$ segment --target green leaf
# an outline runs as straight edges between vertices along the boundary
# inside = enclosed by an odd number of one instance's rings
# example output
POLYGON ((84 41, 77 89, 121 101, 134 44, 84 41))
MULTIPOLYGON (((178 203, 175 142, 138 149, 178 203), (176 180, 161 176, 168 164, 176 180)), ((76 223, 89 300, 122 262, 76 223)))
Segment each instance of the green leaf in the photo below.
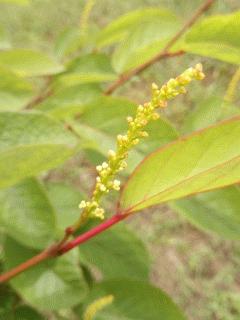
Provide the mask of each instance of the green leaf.
POLYGON ((229 118, 239 114, 239 110, 234 106, 223 101, 221 97, 214 95, 202 100, 199 104, 196 109, 191 112, 185 119, 182 130, 184 132, 191 132, 195 130, 201 129, 216 123, 224 118, 229 118))
POLYGON ((37 311, 30 307, 26 306, 20 306, 15 309, 13 313, 13 319, 20 320, 44 320, 45 318, 37 312, 37 311))
MULTIPOLYGON (((99 97, 98 99, 86 105, 83 109, 82 114, 78 122, 73 122, 72 125, 85 142, 84 147, 90 149, 94 149, 106 156, 108 150, 115 148, 116 135, 126 131, 128 126, 126 119, 127 116, 135 114, 137 106, 134 102, 118 97, 99 97)), ((130 153, 128 171, 132 170, 138 162, 140 162, 146 154, 152 151, 163 144, 173 140, 178 136, 176 131, 165 119, 160 119, 154 123, 150 124, 147 129, 149 136, 144 142, 138 146, 137 151, 130 153)))
POLYGON ((109 278, 124 277, 139 279, 148 279, 150 262, 148 253, 142 241, 131 231, 124 225, 119 225, 112 228, 83 244, 80 249, 81 261, 91 265, 95 265, 102 273, 105 279, 109 278))
POLYGON ((229 120, 182 138, 154 152, 141 163, 130 178, 123 191, 121 202, 122 209, 132 211, 136 211, 154 205, 171 200, 181 198, 193 194, 211 190, 233 184, 239 181, 240 171, 240 117, 236 117, 229 120))
POLYGON ((183 132, 190 132, 207 127, 208 126, 217 122, 219 119, 221 115, 222 109, 222 98, 221 98, 217 96, 212 96, 205 99, 203 99, 199 104, 196 109, 189 113, 185 119, 183 126, 183 132))
MULTIPOLYGON (((0 290, 0 302, 1 300, 0 309, 0 319, 3 320, 10 320, 10 318, 8 318, 8 316, 11 312, 18 299, 16 295, 10 287, 8 286, 1 285, 0 290)), ((12 318, 11 320, 13 320, 12 318)))
POLYGON ((212 16, 203 20, 195 25, 191 29, 185 37, 185 41, 182 45, 182 49, 188 52, 221 60, 227 62, 235 64, 240 64, 240 10, 231 14, 226 15, 222 15, 212 16))
POLYGON ((55 213, 49 201, 41 184, 36 179, 29 179, 11 188, 0 191, 0 222, 6 233, 23 245, 38 249, 44 248, 50 244, 53 241, 55 233, 55 213))
POLYGON ((97 98, 101 94, 101 90, 99 86, 95 84, 81 84, 83 85, 78 85, 70 87, 62 88, 60 90, 56 91, 54 95, 45 100, 45 101, 38 106, 39 110, 45 111, 55 118, 62 120, 63 119, 71 118, 74 116, 82 113, 82 106, 87 103, 97 98))
MULTIPOLYGON (((44 262, 26 271, 11 281, 9 282, 12 286, 21 296, 26 302, 40 310, 56 310, 70 308, 80 302, 85 296, 87 287, 80 268, 79 267, 79 257, 78 250, 76 249, 61 257, 44 262)), ((39 252, 34 251, 22 246, 8 237, 5 246, 6 268, 9 269, 20 264, 39 252)))
POLYGON ((171 207, 184 216, 191 222, 201 229, 208 231, 213 232, 226 239, 239 240, 240 238, 240 192, 239 188, 233 186, 224 189, 195 196, 188 199, 183 199, 172 202, 171 207))
POLYGON ((156 19, 164 17, 164 15, 169 15, 170 12, 165 9, 153 8, 142 8, 144 9, 139 9, 123 15, 118 18, 105 27, 99 34, 97 40, 97 44, 98 48, 113 44, 122 40, 131 32, 133 28, 142 23, 148 22, 152 20, 152 19, 156 19))
POLYGON ((46 115, 36 112, 0 112, 0 187, 5 187, 10 186, 27 177, 33 176, 43 171, 50 169, 59 165, 76 152, 74 147, 76 140, 74 136, 65 130, 62 125, 46 115))
POLYGON ((178 19, 173 13, 167 10, 163 9, 156 9, 155 16, 150 16, 149 19, 145 19, 139 23, 130 31, 128 35, 120 45, 114 53, 112 61, 113 61, 113 66, 117 72, 122 72, 127 71, 141 65, 145 62, 150 59, 158 53, 175 33, 176 33, 180 26, 178 19))
POLYGON ((57 85, 71 86, 83 83, 90 83, 105 82, 112 81, 116 79, 116 75, 111 65, 109 57, 107 55, 98 53, 94 53, 82 56, 81 56, 72 61, 68 67, 67 72, 57 78, 57 85))
POLYGON ((158 288, 152 286, 148 283, 143 281, 138 281, 126 279, 117 279, 103 282, 96 285, 93 288, 85 303, 85 308, 94 301, 107 295, 113 295, 114 299, 112 304, 110 304, 97 313, 94 319, 99 320, 119 319, 126 320, 151 320, 155 319, 174 320, 182 320, 186 319, 179 309, 169 297, 162 291, 158 288))
POLYGON ((32 84, 20 77, 11 72, 4 69, 0 68, 0 111, 16 111, 20 109, 33 97, 34 93, 32 84))
POLYGON ((18 75, 27 77, 48 75, 55 74, 63 71, 64 67, 50 57, 45 54, 40 52, 27 49, 10 49, 12 50, 0 51, 0 65, 8 69, 17 73, 18 75))
POLYGON ((50 201, 55 209, 56 215, 56 223, 58 230, 60 236, 64 233, 65 228, 73 224, 79 217, 80 212, 79 209, 79 204, 84 197, 83 194, 71 186, 66 184, 60 183, 46 183, 46 190, 49 197, 50 201))
POLYGON ((65 58, 70 56, 70 58, 73 56, 79 56, 79 50, 84 48, 83 52, 93 52, 95 47, 96 39, 99 32, 99 26, 93 23, 90 24, 92 25, 88 25, 86 30, 78 26, 68 27, 62 31, 57 39, 54 50, 56 55, 60 58, 65 58))
POLYGON ((62 32, 57 39, 55 46, 55 52, 57 56, 61 58, 69 54, 70 54, 76 50, 84 44, 84 40, 81 34, 81 31, 79 27, 69 27, 62 32))

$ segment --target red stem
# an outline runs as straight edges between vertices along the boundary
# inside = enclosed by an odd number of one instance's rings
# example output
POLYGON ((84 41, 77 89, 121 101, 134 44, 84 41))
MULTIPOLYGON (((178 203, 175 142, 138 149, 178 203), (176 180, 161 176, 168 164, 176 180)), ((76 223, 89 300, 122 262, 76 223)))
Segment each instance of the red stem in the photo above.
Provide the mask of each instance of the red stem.
POLYGON ((100 233, 106 230, 115 224, 123 220, 128 217, 130 213, 126 212, 124 213, 118 213, 114 215, 109 219, 105 221, 99 225, 68 242, 59 247, 59 245, 50 247, 49 249, 45 250, 37 255, 28 260, 9 271, 1 275, 0 276, 0 283, 3 283, 13 278, 19 274, 27 270, 37 264, 50 258, 56 257, 63 254, 85 242, 91 238, 96 236, 100 233))
POLYGON ((113 225, 128 217, 129 213, 125 213, 123 214, 116 214, 101 224, 81 235, 68 242, 61 247, 59 251, 59 254, 63 254, 67 252, 77 246, 78 246, 86 241, 111 227, 113 225))

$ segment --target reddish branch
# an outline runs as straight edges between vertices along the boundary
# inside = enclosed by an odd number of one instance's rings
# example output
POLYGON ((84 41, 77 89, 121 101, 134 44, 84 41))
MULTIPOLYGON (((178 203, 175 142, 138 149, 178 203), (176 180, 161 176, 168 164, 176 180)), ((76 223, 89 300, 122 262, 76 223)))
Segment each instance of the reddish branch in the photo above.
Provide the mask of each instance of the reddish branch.
POLYGON ((69 251, 90 239, 96 236, 109 228, 113 225, 127 218, 131 214, 126 212, 124 213, 119 213, 114 215, 109 219, 105 221, 99 225, 88 231, 75 238, 74 239, 62 244, 59 248, 58 244, 53 246, 42 252, 30 259, 2 275, 0 275, 0 283, 8 281, 14 277, 45 260, 59 256, 69 251))
POLYGON ((41 93, 32 99, 25 107, 25 109, 31 109, 45 100, 54 93, 51 87, 52 79, 52 78, 50 75, 46 80, 46 81, 43 88, 42 87, 41 93))
POLYGON ((106 89, 104 93, 106 94, 104 95, 109 95, 111 94, 118 88, 124 84, 128 81, 134 76, 140 73, 150 66, 154 64, 154 63, 163 59, 173 57, 182 55, 185 53, 182 49, 178 51, 172 53, 168 52, 162 52, 160 53, 156 56, 146 62, 138 67, 129 71, 130 72, 126 72, 119 76, 119 78, 106 89))
MULTIPOLYGON (((128 212, 122 212, 114 215, 109 219, 92 229, 86 232, 72 240, 68 241, 69 237, 76 231, 70 227, 66 229, 65 235, 62 240, 37 255, 0 276, 0 283, 8 281, 14 277, 45 260, 56 257, 65 253, 92 238, 111 227, 113 225, 127 218, 131 214, 128 212)), ((138 74, 154 63, 164 58, 178 56, 184 53, 183 51, 179 51, 172 53, 168 51, 186 31, 190 27, 194 24, 199 17, 210 8, 214 1, 215 0, 207 0, 201 5, 193 16, 182 28, 168 43, 160 53, 142 65, 131 71, 120 76, 118 80, 114 83, 106 90, 105 94, 110 94, 120 86, 122 85, 135 75, 138 74)), ((43 101, 52 94, 50 87, 51 83, 51 79, 49 78, 44 89, 43 93, 33 99, 25 108, 31 108, 43 101)))
POLYGON ((158 54, 143 64, 136 68, 127 72, 122 74, 110 87, 106 89, 105 94, 108 95, 112 94, 117 88, 121 86, 129 80, 134 76, 140 73, 146 69, 150 66, 161 60, 165 58, 178 56, 184 54, 184 51, 182 50, 172 53, 168 52, 172 47, 187 30, 194 24, 203 13, 207 11, 214 2, 216 0, 207 0, 200 6, 190 20, 187 21, 179 31, 175 35, 158 54))

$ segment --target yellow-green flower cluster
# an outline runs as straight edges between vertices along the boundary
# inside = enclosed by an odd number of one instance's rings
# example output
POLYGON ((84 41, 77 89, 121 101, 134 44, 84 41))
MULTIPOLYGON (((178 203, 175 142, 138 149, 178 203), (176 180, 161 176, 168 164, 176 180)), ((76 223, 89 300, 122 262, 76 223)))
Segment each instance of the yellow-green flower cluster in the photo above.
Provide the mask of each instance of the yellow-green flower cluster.
POLYGON ((79 223, 79 225, 89 218, 92 217, 96 217, 102 219, 104 218, 104 209, 100 207, 100 199, 111 190, 120 190, 120 181, 115 179, 116 174, 127 166, 126 159, 130 149, 139 143, 140 139, 148 136, 148 133, 144 129, 150 121, 159 119, 159 114, 157 113, 157 109, 167 107, 167 100, 173 99, 175 97, 180 94, 186 93, 185 86, 195 79, 201 81, 204 77, 201 64, 197 64, 194 68, 189 68, 175 79, 171 79, 164 85, 160 89, 156 84, 152 84, 152 98, 150 102, 138 106, 135 118, 128 116, 127 121, 129 125, 126 135, 117 135, 117 151, 109 150, 108 155, 108 161, 101 164, 96 167, 98 174, 96 178, 96 185, 91 199, 89 202, 83 201, 79 204, 83 211, 79 223))
POLYGON ((112 295, 107 295, 92 302, 87 308, 83 316, 83 320, 93 320, 93 319, 97 313, 108 305, 112 303, 114 299, 114 296, 112 295))

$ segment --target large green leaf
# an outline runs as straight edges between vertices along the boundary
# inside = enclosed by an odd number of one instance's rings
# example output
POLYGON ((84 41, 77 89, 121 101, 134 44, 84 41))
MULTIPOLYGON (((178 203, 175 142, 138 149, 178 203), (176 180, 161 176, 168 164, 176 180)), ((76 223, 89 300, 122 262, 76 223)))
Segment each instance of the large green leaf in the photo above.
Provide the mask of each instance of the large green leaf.
POLYGON ((38 108, 43 111, 47 112, 55 118, 62 119, 70 118, 82 112, 82 106, 87 103, 91 101, 96 99, 100 94, 101 90, 99 86, 95 84, 83 84, 74 86, 62 88, 54 93, 53 95, 40 104, 38 108))
POLYGON ((143 243, 137 236, 124 225, 118 225, 92 239, 84 244, 80 247, 81 261, 91 265, 95 265, 102 273, 105 279, 107 278, 126 277, 138 279, 147 279, 149 274, 149 267, 150 265, 149 256, 143 243))
POLYGON ((77 58, 70 63, 67 68, 67 72, 62 75, 58 77, 57 82, 58 85, 71 86, 83 83, 92 83, 112 81, 116 79, 116 75, 111 65, 109 57, 107 55, 98 53, 91 53, 93 54, 88 54, 77 58))
POLYGON ((0 51, 0 65, 10 70, 15 72, 21 76, 38 76, 55 74, 60 72, 64 70, 64 67, 50 57, 45 54, 40 52, 27 49, 10 49, 12 50, 0 51))
POLYGON ((233 186, 224 189, 197 195, 188 199, 184 199, 178 200, 171 204, 171 207, 181 214, 182 214, 194 224, 204 230, 213 232, 227 239, 240 240, 240 192, 239 188, 233 186))
POLYGON ((33 179, 28 179, 20 184, 0 191, 0 222, 6 233, 22 244, 34 248, 39 249, 44 248, 49 245, 49 243, 53 241, 55 232, 55 213, 47 197, 43 188, 37 180, 33 179))
POLYGON ((34 95, 33 86, 29 82, 13 73, 5 69, 0 68, 0 111, 16 111, 23 107, 34 95))
POLYGON ((134 211, 160 203, 198 193, 233 184, 239 181, 240 173, 240 117, 236 117, 217 125, 192 134, 162 148, 153 153, 141 163, 130 178, 123 191, 121 202, 122 208, 127 210, 134 211))
POLYGON ((240 64, 240 11, 231 14, 214 16, 205 19, 195 25, 189 32, 186 36, 183 44, 181 44, 182 48, 186 51, 196 54, 214 58, 231 63, 236 64, 240 64))
POLYGON ((157 319, 172 320, 184 320, 185 318, 179 309, 167 295, 158 288, 152 286, 148 283, 143 281, 138 281, 126 279, 118 279, 114 280, 109 280, 94 286, 85 303, 85 308, 94 301, 107 295, 113 295, 114 298, 113 303, 107 306, 97 313, 94 319, 97 320, 139 320, 153 320, 157 319))
POLYGON ((5 187, 10 186, 22 179, 35 175, 45 170, 55 167, 72 155, 75 151, 74 146, 76 142, 75 137, 64 129, 63 126, 51 118, 43 114, 35 112, 0 112, 0 187, 5 187))
POLYGON ((164 46, 169 39, 171 37, 176 33, 180 26, 178 19, 173 13, 167 10, 163 9, 155 9, 155 16, 150 16, 149 19, 145 19, 139 23, 130 31, 128 35, 123 41, 114 53, 113 58, 113 66, 117 72, 122 72, 136 67, 142 64, 157 54, 164 46))
MULTIPOLYGON (((135 103, 123 98, 109 97, 99 97, 98 99, 85 106, 78 121, 73 123, 74 127, 85 142, 85 148, 94 149, 103 155, 106 155, 109 149, 114 149, 117 134, 127 131, 128 124, 126 120, 127 116, 135 114, 137 106, 135 103)), ((176 139, 177 133, 175 129, 164 119, 161 119, 148 126, 149 138, 143 143, 138 146, 137 150, 131 153, 128 161, 129 165, 128 170, 132 170, 143 158, 147 154, 163 144, 176 139)))
POLYGON ((165 17, 163 16, 167 16, 171 13, 165 9, 153 8, 142 8, 144 9, 139 9, 123 15, 118 18, 105 27, 99 34, 97 40, 97 46, 102 47, 113 44, 122 40, 130 33, 133 28, 140 24, 151 21, 153 19, 160 19, 165 17))
POLYGON ((46 183, 46 190, 50 200, 55 209, 56 215, 56 223, 58 231, 60 237, 64 232, 65 228, 71 225, 78 220, 80 213, 79 204, 84 197, 82 193, 81 193, 76 189, 69 185, 61 183, 46 183))
MULTIPOLYGON (((76 249, 57 259, 53 259, 42 263, 26 271, 14 279, 10 282, 13 287, 21 296, 25 301, 41 310, 56 310, 69 308, 79 303, 84 297, 86 293, 86 285, 80 268, 79 267, 79 257, 78 250, 76 249)), ((25 261, 37 253, 37 252, 22 246, 13 240, 8 238, 5 245, 6 268, 9 269, 25 261)))

